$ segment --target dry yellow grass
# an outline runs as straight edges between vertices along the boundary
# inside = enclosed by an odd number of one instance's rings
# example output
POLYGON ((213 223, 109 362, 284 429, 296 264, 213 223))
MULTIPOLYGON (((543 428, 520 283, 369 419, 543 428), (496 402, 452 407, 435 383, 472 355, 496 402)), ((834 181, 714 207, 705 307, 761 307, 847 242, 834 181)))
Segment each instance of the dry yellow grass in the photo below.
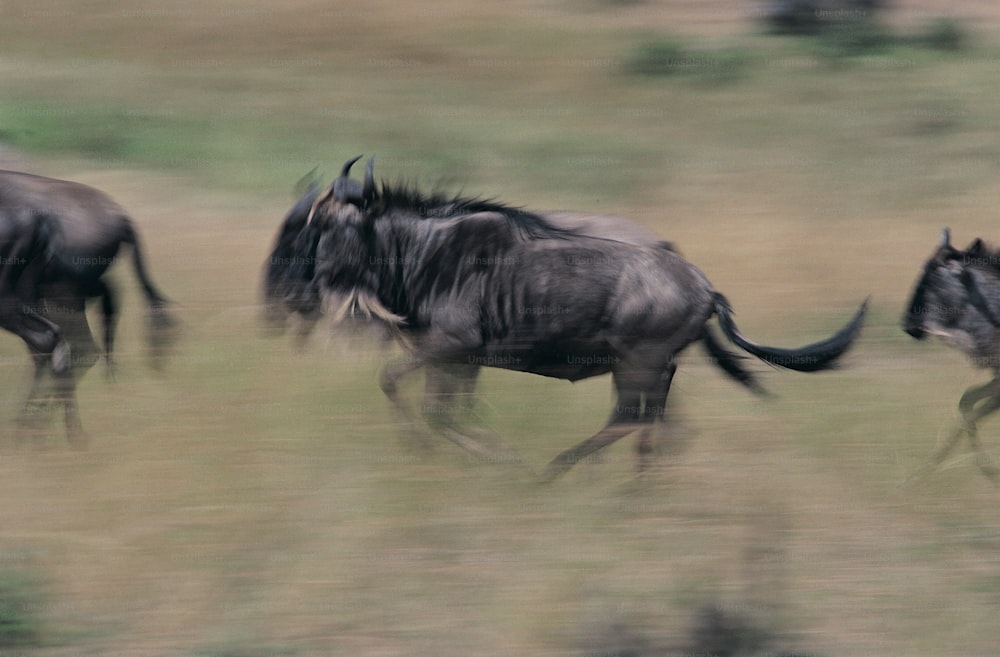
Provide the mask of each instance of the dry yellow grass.
MULTIPOLYGON (((682 646, 697 609, 709 600, 748 615, 782 638, 777 645, 819 655, 989 655, 1000 645, 997 492, 962 458, 915 487, 899 487, 953 421, 958 394, 981 376, 941 345, 914 343, 896 327, 911 284, 945 223, 959 242, 996 235, 992 213, 1000 189, 990 140, 997 107, 983 58, 923 62, 900 70, 865 64, 846 70, 765 70, 734 86, 628 80, 607 62, 638 29, 709 36, 711 45, 743 38, 748 24, 723 3, 604 4, 436 2, 428 5, 283 3, 280 8, 220 3, 122 6, 99 2, 86 5, 5 5, 1 64, 26 102, 99 99, 211 118, 215 137, 228 117, 312 133, 316 149, 337 164, 370 138, 388 177, 454 177, 469 190, 528 205, 622 212, 669 237, 734 302, 742 330, 763 342, 795 345, 828 334, 868 294, 874 298, 867 332, 841 371, 820 376, 762 372, 777 400, 761 402, 721 377, 692 348, 675 382, 673 446, 648 478, 635 482, 629 440, 549 488, 536 487, 522 472, 471 464, 445 444, 428 460, 404 451, 374 380, 382 352, 318 335, 304 352, 258 334, 254 307, 262 264, 294 179, 247 184, 239 161, 219 160, 231 188, 180 167, 159 171, 58 156, 25 156, 24 167, 98 186, 135 212, 157 281, 177 302, 186 333, 166 377, 144 369, 139 301, 130 271, 115 273, 124 293, 119 382, 105 382, 96 367, 80 388, 83 418, 95 441, 87 454, 68 451, 55 428, 44 450, 4 451, 0 460, 0 569, 39 571, 47 583, 45 655, 560 655, 585 653, 622 624, 662 645, 682 646)), ((571 384, 491 371, 483 378, 481 415, 537 466, 599 425, 611 400, 607 379, 571 384)), ((21 344, 0 339, 0 426, 9 428, 30 369, 21 344)), ((989 34, 1000 10, 984 2, 971 7, 979 34, 989 34)), ((276 155, 263 138, 244 145, 250 171, 268 170, 255 161, 276 155)), ((901 3, 897 21, 916 23, 937 8, 930 3, 901 3)), ((999 454, 1000 428, 988 423, 982 433, 990 455, 999 454)))

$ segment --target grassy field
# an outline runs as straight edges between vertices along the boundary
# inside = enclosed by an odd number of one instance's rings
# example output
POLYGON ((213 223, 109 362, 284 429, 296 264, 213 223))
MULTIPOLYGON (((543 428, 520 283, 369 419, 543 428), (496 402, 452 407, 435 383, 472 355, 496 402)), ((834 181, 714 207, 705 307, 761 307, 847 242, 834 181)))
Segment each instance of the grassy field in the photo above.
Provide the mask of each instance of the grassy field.
MULTIPOLYGON (((155 280, 176 302, 184 339, 163 377, 144 366, 141 302, 130 270, 114 272, 124 296, 117 382, 95 368, 80 386, 81 413, 94 445, 84 454, 67 449, 56 420, 44 449, 0 451, 0 616, 11 597, 35 634, 0 655, 487 657, 690 653, 699 612, 713 604, 772 637, 760 650, 821 655, 995 655, 1000 642, 1000 523, 996 516, 997 490, 962 456, 915 486, 901 486, 955 422, 960 392, 986 377, 941 344, 915 342, 899 330, 899 318, 921 265, 948 224, 957 244, 995 236, 995 204, 1000 192, 999 91, 1000 11, 983 3, 899 2, 889 20, 893 34, 913 35, 944 14, 966 26, 969 40, 961 51, 936 51, 904 39, 861 54, 759 32, 752 7, 728 3, 573 1, 367 3, 6 2, 0 5, 0 164, 95 185, 129 207, 142 231, 155 280), (674 241, 734 303, 742 330, 761 342, 793 346, 828 335, 871 295, 867 331, 840 371, 814 376, 759 370, 774 399, 756 399, 715 372, 697 347, 686 353, 673 389, 670 443, 654 472, 637 480, 629 439, 546 488, 518 469, 472 463, 443 440, 434 456, 420 459, 405 447, 375 378, 389 355, 357 336, 316 334, 304 350, 262 334, 256 322, 260 271, 297 179, 318 165, 328 179, 356 153, 375 153, 380 174, 541 208, 620 213, 674 241), (666 75, 637 74, 635 65, 669 49, 681 56, 666 75)), ((491 370, 481 380, 480 420, 510 441, 535 468, 600 426, 613 402, 607 377, 575 384, 491 370)), ((0 430, 11 430, 31 369, 22 344, 8 336, 0 341, 0 430)), ((991 458, 1000 458, 1000 427, 988 423, 981 434, 991 458)))

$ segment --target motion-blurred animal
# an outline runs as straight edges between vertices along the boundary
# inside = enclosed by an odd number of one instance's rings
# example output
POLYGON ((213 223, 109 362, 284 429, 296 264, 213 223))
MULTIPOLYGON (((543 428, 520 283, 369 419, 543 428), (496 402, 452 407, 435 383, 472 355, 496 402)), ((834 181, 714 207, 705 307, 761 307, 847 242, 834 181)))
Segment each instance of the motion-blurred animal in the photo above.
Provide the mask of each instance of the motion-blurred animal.
POLYGON ((939 246, 925 264, 903 317, 903 330, 914 338, 922 339, 928 335, 937 336, 946 344, 965 353, 975 367, 993 370, 993 378, 987 383, 970 387, 960 398, 959 405, 961 424, 939 448, 918 474, 922 475, 941 464, 964 435, 976 454, 976 461, 982 472, 995 483, 1000 483, 1000 471, 991 464, 979 441, 977 424, 1000 407, 1000 252, 987 247, 978 237, 964 251, 951 246, 949 229, 944 228, 939 246))
POLYGON ((58 325, 64 332, 72 356, 68 368, 55 367, 51 392, 46 392, 46 380, 53 349, 26 341, 36 366, 33 384, 18 421, 23 433, 37 423, 46 398, 52 397, 64 406, 67 437, 76 446, 86 446, 86 439, 76 401, 76 383, 94 363, 100 351, 95 344, 86 317, 85 308, 87 299, 100 298, 104 324, 104 352, 110 370, 113 348, 117 307, 114 290, 104 276, 110 266, 116 262, 122 245, 131 245, 133 268, 149 304, 148 343, 153 366, 158 369, 174 336, 175 322, 168 308, 168 300, 153 284, 147 271, 137 232, 127 212, 103 192, 82 184, 13 171, 0 171, 0 226, 33 218, 43 221, 45 229, 45 254, 30 260, 21 271, 21 296, 32 303, 32 314, 58 325))
MULTIPOLYGON (((398 391, 398 380, 425 365, 446 366, 469 364, 527 372, 574 381, 611 372, 618 400, 606 425, 593 436, 556 456, 547 467, 545 480, 556 478, 578 461, 637 430, 647 430, 662 417, 678 354, 692 342, 701 340, 720 368, 747 386, 758 389, 751 373, 741 367, 738 357, 724 348, 706 322, 715 314, 726 337, 742 349, 773 365, 804 372, 828 369, 849 348, 861 330, 866 305, 832 338, 797 349, 766 347, 746 339, 733 324, 730 304, 695 266, 670 249, 597 238, 557 226, 539 214, 481 199, 424 194, 404 185, 374 184, 370 162, 359 194, 336 195, 333 189, 317 197, 294 243, 295 258, 289 278, 319 291, 334 320, 356 313, 377 318, 410 345, 408 354, 384 367, 379 378, 382 390, 406 419, 414 418, 398 391)), ((487 458, 494 456, 486 447, 449 426, 447 436, 470 451, 487 458)), ((640 469, 648 442, 640 439, 640 469)))
MULTIPOLYGON (((304 194, 288 213, 281 226, 264 269, 263 302, 263 321, 270 330, 281 333, 286 329, 292 316, 297 320, 296 338, 299 344, 314 328, 320 317, 321 295, 317 286, 310 281, 293 280, 290 274, 293 265, 303 265, 295 253, 295 240, 305 225, 319 193, 319 188, 313 180, 306 187, 304 194)), ((475 386, 482 366, 477 363, 431 363, 425 364, 425 391, 421 411, 431 428, 447 435, 456 422, 456 415, 469 413, 473 407, 475 386)), ((670 250, 675 248, 647 227, 617 216, 561 211, 547 211, 539 214, 556 227, 595 237, 670 250)), ((361 201, 363 189, 361 184, 349 178, 350 167, 360 158, 354 158, 345 164, 339 176, 326 191, 325 201, 357 203, 361 201)), ((353 323, 368 327, 382 339, 390 336, 379 326, 372 326, 371 319, 352 312, 348 319, 353 323)), ((462 432, 455 432, 456 439, 461 441, 462 432)))

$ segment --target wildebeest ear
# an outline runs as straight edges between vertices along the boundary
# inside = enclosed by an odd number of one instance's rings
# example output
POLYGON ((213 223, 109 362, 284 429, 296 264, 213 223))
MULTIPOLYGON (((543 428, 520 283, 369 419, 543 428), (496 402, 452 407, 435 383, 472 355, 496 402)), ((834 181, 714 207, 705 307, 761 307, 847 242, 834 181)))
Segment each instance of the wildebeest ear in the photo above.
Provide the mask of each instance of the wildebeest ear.
POLYGON ((319 185, 318 167, 315 167, 297 181, 294 188, 296 196, 302 197, 311 193, 314 196, 319 185))
POLYGON ((374 155, 368 160, 363 186, 362 197, 364 207, 366 206, 375 198, 375 186, 373 174, 374 162, 375 158, 374 155))
POLYGON ((315 202, 319 189, 317 181, 313 180, 309 184, 305 192, 289 212, 284 222, 284 226, 290 230, 298 230, 308 219, 315 202))
POLYGON ((978 256, 983 254, 985 250, 985 246, 981 238, 977 238, 966 248, 966 253, 973 256, 978 256))
POLYGON ((995 327, 1000 327, 1000 321, 990 308, 976 281, 975 277, 967 268, 963 268, 959 279, 969 295, 969 302, 995 327))

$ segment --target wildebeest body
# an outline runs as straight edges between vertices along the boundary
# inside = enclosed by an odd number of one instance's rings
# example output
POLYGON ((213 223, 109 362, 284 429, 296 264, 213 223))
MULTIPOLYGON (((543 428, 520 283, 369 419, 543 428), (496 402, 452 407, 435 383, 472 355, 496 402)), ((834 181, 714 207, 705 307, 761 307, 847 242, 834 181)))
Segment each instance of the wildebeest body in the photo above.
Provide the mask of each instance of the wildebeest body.
MULTIPOLYGON (((173 320, 167 309, 167 300, 153 284, 147 271, 137 232, 124 209, 103 192, 82 184, 13 171, 0 171, 0 219, 7 223, 16 217, 44 217, 47 232, 45 257, 32 259, 21 276, 30 283, 22 293, 33 301, 36 315, 71 328, 72 368, 56 377, 56 395, 65 405, 68 437, 78 444, 83 444, 84 436, 76 408, 75 395, 76 382, 96 360, 99 351, 94 343, 84 310, 88 299, 99 298, 104 322, 104 350, 110 365, 117 308, 114 291, 103 276, 116 261, 123 244, 131 246, 133 267, 149 304, 149 344, 153 364, 158 367, 172 337, 173 320)), ((22 416, 22 425, 32 418, 27 407, 41 402, 44 367, 48 353, 29 342, 28 346, 36 363, 36 377, 22 416)))
MULTIPOLYGON (((270 328, 284 329, 290 312, 299 318, 297 335, 300 342, 312 330, 320 316, 318 312, 321 304, 319 287, 312 283, 318 240, 306 245, 306 252, 298 252, 295 239, 305 228, 320 191, 312 183, 288 213, 273 244, 264 272, 263 319, 270 328), (291 276, 294 269, 308 273, 304 282, 291 276)), ((424 399, 420 408, 430 425, 439 430, 454 426, 455 414, 472 409, 474 388, 482 366, 491 365, 525 366, 530 364, 519 355, 516 361, 511 358, 467 357, 463 360, 458 357, 451 362, 433 361, 425 363, 426 374, 424 399)), ((674 247, 646 227, 618 216, 565 211, 546 211, 538 214, 547 222, 559 230, 575 234, 645 246, 672 252, 674 247)), ((569 349, 567 343, 553 342, 534 355, 532 366, 540 370, 543 361, 567 374, 566 367, 570 361, 581 370, 574 378, 583 378, 606 372, 614 362, 614 357, 590 346, 569 349)), ((554 304, 514 305, 510 314, 529 320, 555 315, 565 321, 568 308, 561 297, 554 304)), ((362 187, 346 176, 353 161, 348 163, 328 193, 341 202, 361 203, 362 187)), ((487 272, 496 267, 517 267, 519 263, 510 258, 500 260, 487 249, 489 242, 479 241, 478 246, 482 252, 465 257, 487 272)), ((398 265, 406 258, 402 244, 395 244, 378 256, 368 256, 368 263, 384 267, 398 265)), ((585 254, 566 261, 577 268, 610 262, 604 254, 585 254)), ((373 324, 357 307, 344 312, 354 326, 363 323, 373 324)), ((448 270, 438 271, 439 284, 455 285, 454 277, 448 278, 448 270)), ((357 261, 343 275, 345 285, 349 284, 347 272, 362 265, 363 258, 352 256, 357 261)), ((483 309, 475 311, 467 309, 469 313, 491 315, 483 309)), ((406 346, 408 342, 403 332, 396 332, 406 346)), ((336 296, 328 288, 324 294, 336 296)), ((444 310, 454 313, 455 307, 444 310)))
MULTIPOLYGON (((421 263, 426 266, 462 272, 433 277, 419 271, 399 279, 434 280, 435 288, 420 296, 429 301, 404 314, 408 332, 425 333, 440 359, 471 362, 573 380, 614 371, 616 363, 639 354, 666 364, 670 354, 684 345, 676 344, 677 330, 703 323, 713 312, 712 291, 703 275, 671 252, 647 247, 626 249, 622 244, 601 240, 559 238, 517 244, 495 255, 439 257, 446 254, 435 253, 421 263), (453 258, 471 257, 471 263, 464 267, 453 258)), ((387 281, 396 278, 388 271, 387 281)))
MULTIPOLYGON (((286 219, 282 228, 302 226, 292 248, 302 266, 290 268, 289 278, 309 295, 322 294, 336 319, 360 312, 386 322, 410 347, 409 355, 385 366, 379 379, 383 390, 405 417, 413 418, 397 389, 399 378, 426 365, 443 369, 475 364, 534 373, 571 380, 612 372, 618 399, 607 425, 592 437, 556 457, 548 467, 546 478, 558 476, 581 458, 662 417, 678 354, 693 341, 702 340, 723 370, 752 388, 752 378, 720 344, 705 323, 715 313, 726 336, 739 346, 769 362, 802 371, 826 370, 847 350, 860 330, 865 306, 838 334, 823 342, 790 351, 761 346, 743 337, 732 323, 730 306, 695 266, 667 248, 600 239, 554 225, 541 215, 479 199, 426 196, 404 186, 375 186, 369 167, 363 187, 344 181, 352 159, 333 186, 313 203, 307 220, 286 219), (346 193, 338 197, 337 182, 346 193)), ((488 449, 445 426, 449 437, 476 454, 489 455, 488 449)), ((649 443, 640 441, 641 455, 649 443)))

